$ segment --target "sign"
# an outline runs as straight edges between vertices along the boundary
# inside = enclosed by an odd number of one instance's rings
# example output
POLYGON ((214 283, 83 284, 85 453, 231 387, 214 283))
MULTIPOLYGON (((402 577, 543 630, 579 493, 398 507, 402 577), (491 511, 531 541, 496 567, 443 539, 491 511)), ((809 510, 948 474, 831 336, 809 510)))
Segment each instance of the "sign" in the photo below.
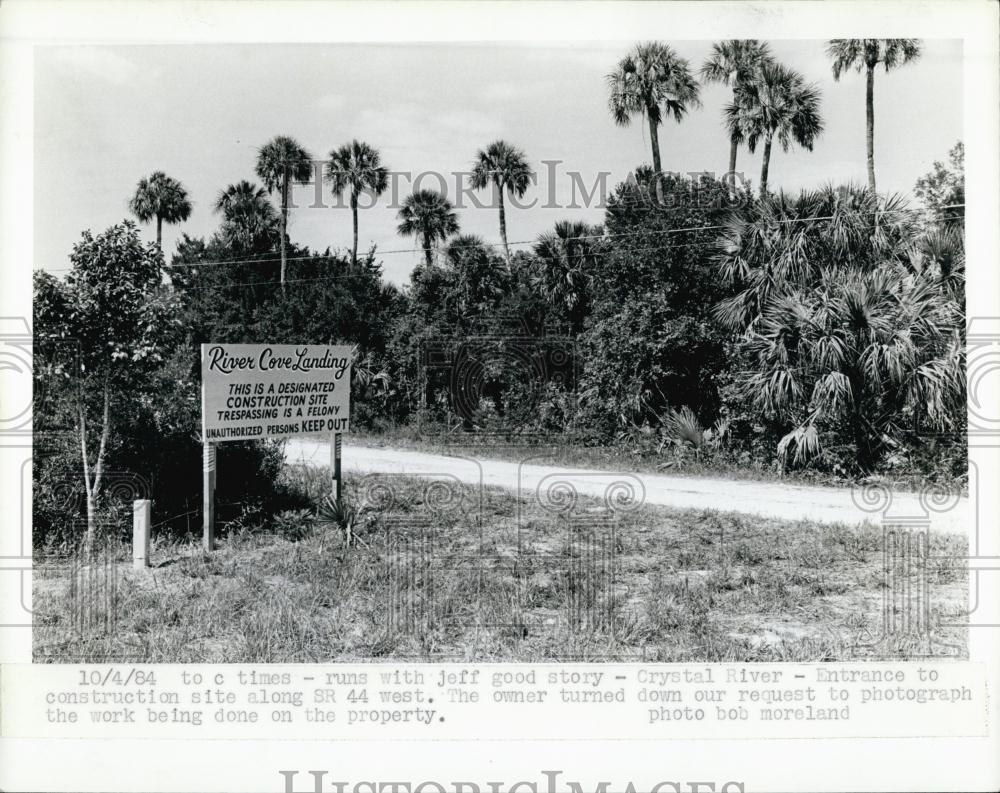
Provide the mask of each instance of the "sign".
POLYGON ((208 443, 345 432, 349 430, 351 365, 352 351, 350 346, 303 345, 204 344, 201 348, 202 360, 202 405, 203 439, 208 443))

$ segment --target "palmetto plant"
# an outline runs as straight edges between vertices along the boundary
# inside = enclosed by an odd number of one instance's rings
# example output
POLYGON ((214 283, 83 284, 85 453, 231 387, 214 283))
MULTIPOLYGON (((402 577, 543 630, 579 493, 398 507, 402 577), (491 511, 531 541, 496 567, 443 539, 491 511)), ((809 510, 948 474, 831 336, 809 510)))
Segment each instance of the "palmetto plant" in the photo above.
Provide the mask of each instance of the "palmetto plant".
POLYGON ((356 528, 365 516, 370 512, 370 508, 366 506, 357 507, 346 498, 336 499, 332 494, 323 499, 317 507, 315 519, 316 525, 323 531, 333 531, 342 533, 344 547, 349 547, 357 541, 367 545, 357 534, 356 528))
POLYGON ((741 287, 737 294, 716 306, 715 313, 727 328, 737 331, 753 329, 767 305, 787 284, 817 282, 824 265, 837 262, 846 267, 871 270, 886 261, 908 261, 918 229, 905 203, 899 196, 879 197, 855 186, 837 188, 829 187, 792 196, 783 193, 769 194, 744 211, 732 213, 725 221, 716 242, 720 274, 725 282, 741 287))
POLYGON ((138 183, 135 193, 129 202, 129 210, 143 223, 156 219, 156 245, 162 249, 162 223, 174 224, 185 221, 190 217, 192 209, 186 190, 180 182, 160 171, 156 171, 150 177, 141 179, 138 183))
POLYGON ((874 73, 877 66, 881 63, 887 72, 916 59, 920 54, 920 41, 916 39, 835 39, 828 42, 827 51, 833 62, 832 70, 835 80, 839 80, 841 75, 852 68, 859 72, 864 71, 866 75, 866 138, 868 181, 870 189, 874 191, 876 187, 874 164, 874 73))
POLYGON ((681 447, 688 447, 694 450, 697 456, 707 447, 718 447, 723 443, 730 429, 730 421, 725 417, 720 417, 711 428, 704 428, 693 410, 686 404, 679 409, 670 411, 661 418, 662 439, 657 452, 661 452, 669 442, 681 447))
POLYGON ((511 260, 507 237, 504 194, 508 192, 517 197, 521 197, 530 185, 533 174, 524 152, 503 140, 497 140, 478 152, 471 173, 471 184, 474 189, 485 189, 491 185, 495 187, 498 202, 500 234, 508 266, 511 260))
POLYGON ((397 215, 399 221, 398 233, 404 236, 415 236, 420 239, 425 255, 425 260, 428 267, 432 266, 432 249, 435 244, 458 232, 459 227, 456 215, 450 202, 441 194, 435 191, 425 189, 416 192, 407 197, 397 215))
POLYGON ((728 129, 740 131, 752 153, 762 140, 764 145, 760 182, 761 196, 766 192, 773 141, 777 140, 784 151, 788 152, 793 142, 811 151, 816 139, 824 128, 819 112, 820 96, 817 86, 806 83, 800 73, 772 60, 764 60, 757 69, 752 79, 744 82, 739 86, 734 99, 725 109, 728 129))
POLYGON ((645 116, 649 127, 654 171, 659 174, 662 170, 657 128, 666 117, 672 117, 679 123, 690 108, 700 106, 698 83, 694 78, 687 60, 679 56, 668 45, 658 42, 638 43, 632 51, 621 60, 615 70, 607 78, 609 94, 609 108, 614 121, 621 126, 628 126, 635 115, 645 116))
POLYGON ((898 443, 908 428, 955 429, 965 411, 963 307, 955 297, 954 284, 964 271, 964 255, 953 249, 948 257, 920 255, 912 243, 917 233, 899 199, 879 199, 871 191, 855 187, 806 193, 796 200, 770 196, 728 223, 720 241, 720 271, 724 279, 741 290, 717 309, 718 318, 742 337, 757 367, 741 376, 744 392, 765 414, 791 426, 777 449, 782 456, 800 463, 819 453, 825 428, 847 424, 860 470, 869 470, 882 452, 898 443))
POLYGON ((223 220, 220 230, 221 237, 226 243, 246 252, 257 252, 270 249, 280 234, 279 218, 264 189, 245 180, 229 186, 219 194, 214 205, 214 211, 222 215, 223 220))
POLYGON ((326 179, 336 196, 348 190, 353 223, 352 267, 357 267, 358 231, 358 214, 359 198, 362 192, 368 191, 376 198, 386 191, 388 184, 388 169, 382 165, 379 151, 368 144, 355 139, 350 143, 344 145, 330 152, 330 159, 327 164, 326 179))
MULTIPOLYGON (((713 44, 711 55, 707 58, 701 70, 701 78, 707 82, 713 82, 732 87, 734 95, 733 101, 737 102, 739 94, 755 76, 763 63, 773 59, 768 45, 755 39, 727 40, 713 44)), ((728 174, 735 174, 738 150, 739 145, 743 142, 743 129, 728 115, 725 119, 730 137, 730 148, 728 174)))
POLYGON ((313 176, 313 165, 311 155, 293 138, 286 136, 277 136, 262 147, 258 153, 256 172, 270 193, 279 192, 281 220, 280 253, 281 257, 280 280, 283 287, 286 279, 287 259, 286 247, 289 206, 293 183, 308 184, 313 176))

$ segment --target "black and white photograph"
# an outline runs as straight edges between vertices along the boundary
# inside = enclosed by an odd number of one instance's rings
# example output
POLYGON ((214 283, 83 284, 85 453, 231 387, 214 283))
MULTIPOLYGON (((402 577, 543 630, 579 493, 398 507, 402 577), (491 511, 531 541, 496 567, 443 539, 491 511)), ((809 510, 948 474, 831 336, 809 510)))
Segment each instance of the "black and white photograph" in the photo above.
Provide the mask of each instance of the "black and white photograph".
POLYGON ((652 659, 658 661, 840 660, 965 654, 966 556, 965 210, 960 40, 881 39, 648 41, 588 45, 51 47, 36 54, 36 179, 43 184, 68 173, 60 195, 36 194, 34 547, 35 661, 298 662, 411 658, 475 661, 652 659), (886 529, 880 515, 890 499, 907 515, 930 503, 933 519, 916 531, 886 529), (314 351, 332 344, 342 365, 299 388, 314 351), (143 539, 133 547, 134 502, 145 501, 143 539))
POLYGON ((0 479, 6 524, 0 557, 0 782, 2 790, 203 790, 302 793, 615 793, 995 789, 1000 652, 1000 490, 1000 237, 1000 8, 979 0, 835 2, 147 2, 12 3, 0 6, 0 479))

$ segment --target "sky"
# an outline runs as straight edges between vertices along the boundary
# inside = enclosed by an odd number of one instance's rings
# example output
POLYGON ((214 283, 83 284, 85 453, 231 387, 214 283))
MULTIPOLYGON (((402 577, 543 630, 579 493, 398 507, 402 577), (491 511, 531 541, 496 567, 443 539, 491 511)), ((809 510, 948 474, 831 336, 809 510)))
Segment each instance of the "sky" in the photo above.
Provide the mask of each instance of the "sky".
MULTIPOLYGON (((560 44, 215 45, 53 46, 36 48, 34 83, 34 266, 58 273, 68 267, 68 255, 83 230, 100 231, 128 216, 127 202, 140 178, 160 169, 184 183, 194 206, 191 218, 179 226, 164 226, 164 249, 169 258, 181 233, 208 237, 219 225, 211 205, 224 186, 242 179, 253 179, 257 149, 278 133, 296 138, 318 161, 354 137, 375 146, 395 175, 391 192, 360 212, 360 251, 375 243, 386 280, 403 284, 422 256, 415 241, 396 234, 398 204, 417 186, 445 190, 458 209, 461 230, 499 243, 498 217, 488 193, 473 194, 461 174, 469 171, 477 151, 499 137, 525 150, 539 181, 507 215, 508 237, 514 249, 524 248, 561 218, 600 222, 604 212, 595 200, 586 207, 579 186, 589 191, 604 171, 609 191, 639 164, 652 161, 645 121, 618 128, 607 111, 606 77, 632 42, 560 44), (579 174, 574 208, 572 172, 579 174)), ((962 137, 962 47, 958 40, 925 40, 921 59, 898 70, 877 73, 875 84, 875 164, 879 190, 911 194, 914 183, 962 137)), ((770 41, 774 55, 820 87, 825 130, 812 151, 774 149, 769 176, 770 188, 795 191, 832 182, 866 182, 864 76, 853 72, 834 82, 822 40, 770 41)), ((732 89, 705 84, 701 103, 679 124, 669 120, 659 130, 664 170, 725 172, 730 148, 720 115, 732 89)), ((297 187, 289 228, 291 239, 315 250, 350 248, 351 214, 345 203, 337 205, 325 185, 318 203, 315 186, 297 187)), ((709 53, 712 41, 666 41, 698 69, 709 53)), ((761 154, 741 148, 737 168, 758 183, 761 154)), ((147 240, 156 239, 152 223, 141 231, 147 240)))

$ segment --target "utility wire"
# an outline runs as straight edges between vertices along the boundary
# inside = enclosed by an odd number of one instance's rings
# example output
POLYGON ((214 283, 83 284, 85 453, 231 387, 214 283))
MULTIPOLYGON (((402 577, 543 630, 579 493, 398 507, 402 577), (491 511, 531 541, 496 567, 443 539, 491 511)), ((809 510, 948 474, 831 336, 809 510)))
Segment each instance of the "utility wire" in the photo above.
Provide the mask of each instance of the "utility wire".
MULTIPOLYGON (((697 231, 719 230, 727 228, 727 224, 717 224, 651 231, 634 232, 611 234, 590 234, 560 238, 561 241, 594 240, 613 240, 635 236, 667 235, 697 231)), ((280 256, 269 256, 263 258, 181 262, 166 266, 174 268, 231 265, 235 264, 276 263, 281 261, 280 256)), ((836 215, 792 218, 771 221, 775 223, 803 223, 834 220, 836 215)), ((858 214, 875 215, 893 214, 907 212, 921 212, 925 210, 913 208, 871 210, 858 214)), ((306 256, 286 257, 285 261, 312 261, 325 258, 325 254, 317 253, 306 256)), ((393 254, 413 254, 416 249, 376 250, 376 255, 381 256, 393 254)), ((527 240, 509 241, 507 246, 534 244, 538 242, 538 238, 527 240)), ((503 242, 484 242, 467 247, 503 247, 503 242)), ((71 271, 73 268, 33 268, 38 271, 63 272, 71 271)), ((945 206, 940 209, 965 208, 965 203, 945 206)))

